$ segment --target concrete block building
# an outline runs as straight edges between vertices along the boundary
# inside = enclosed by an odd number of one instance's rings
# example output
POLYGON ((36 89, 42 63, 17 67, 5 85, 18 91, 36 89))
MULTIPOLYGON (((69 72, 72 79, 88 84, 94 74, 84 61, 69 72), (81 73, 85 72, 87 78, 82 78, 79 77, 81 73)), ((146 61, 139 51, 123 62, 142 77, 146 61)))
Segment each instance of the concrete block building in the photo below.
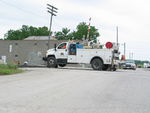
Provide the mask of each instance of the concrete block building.
MULTIPOLYGON (((28 62, 29 65, 45 65, 45 63, 42 59, 46 52, 48 48, 48 40, 0 40, 0 60, 4 62, 5 63, 10 63, 22 65, 26 62, 28 62)), ((65 41, 61 40, 62 41, 54 40, 50 40, 50 48, 53 48, 55 43, 58 44, 65 41)))

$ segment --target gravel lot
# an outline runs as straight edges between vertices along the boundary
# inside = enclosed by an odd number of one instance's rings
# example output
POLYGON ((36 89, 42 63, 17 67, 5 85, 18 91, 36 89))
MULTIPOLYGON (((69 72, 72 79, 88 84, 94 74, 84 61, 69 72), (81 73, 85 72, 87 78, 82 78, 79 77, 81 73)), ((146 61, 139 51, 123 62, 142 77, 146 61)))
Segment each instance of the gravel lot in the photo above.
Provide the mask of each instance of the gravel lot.
POLYGON ((150 113, 150 71, 146 70, 139 69, 135 71, 131 70, 119 70, 115 72, 99 71, 94 71, 89 69, 67 68, 62 69, 34 68, 25 68, 26 72, 20 74, 5 76, 0 76, 0 113, 150 113))

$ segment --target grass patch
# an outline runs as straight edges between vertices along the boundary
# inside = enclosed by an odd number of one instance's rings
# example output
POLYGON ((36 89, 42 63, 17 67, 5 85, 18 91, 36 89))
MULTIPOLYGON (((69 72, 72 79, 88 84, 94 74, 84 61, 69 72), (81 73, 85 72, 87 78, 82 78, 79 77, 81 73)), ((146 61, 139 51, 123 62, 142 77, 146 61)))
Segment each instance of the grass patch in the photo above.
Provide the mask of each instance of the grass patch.
POLYGON ((17 65, 9 64, 8 65, 0 64, 0 75, 9 75, 19 73, 24 71, 20 69, 19 70, 17 65))

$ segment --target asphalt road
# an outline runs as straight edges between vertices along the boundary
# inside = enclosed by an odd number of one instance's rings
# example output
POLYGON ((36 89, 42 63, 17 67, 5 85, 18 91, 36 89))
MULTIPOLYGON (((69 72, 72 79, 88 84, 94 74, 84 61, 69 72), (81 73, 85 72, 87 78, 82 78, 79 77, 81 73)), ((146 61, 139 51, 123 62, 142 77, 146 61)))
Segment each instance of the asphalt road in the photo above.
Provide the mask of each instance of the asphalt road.
POLYGON ((150 113, 150 71, 146 70, 138 70, 134 71, 130 70, 121 70, 114 72, 98 71, 94 71, 87 69, 73 69, 69 68, 61 69, 36 68, 35 68, 30 68, 25 72, 21 74, 6 76, 0 76, 0 113, 150 113))

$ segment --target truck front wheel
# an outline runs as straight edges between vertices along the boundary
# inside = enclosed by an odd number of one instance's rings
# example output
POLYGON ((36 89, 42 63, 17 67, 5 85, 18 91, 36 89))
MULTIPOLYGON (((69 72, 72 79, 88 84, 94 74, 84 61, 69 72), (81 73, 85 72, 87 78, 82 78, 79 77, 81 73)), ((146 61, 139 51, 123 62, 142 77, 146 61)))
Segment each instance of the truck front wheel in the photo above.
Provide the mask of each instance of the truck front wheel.
POLYGON ((91 65, 94 70, 102 70, 103 68, 103 64, 101 60, 97 58, 96 58, 92 60, 91 65))
POLYGON ((56 58, 54 57, 48 57, 47 62, 47 67, 52 68, 57 68, 58 66, 56 62, 56 58))

